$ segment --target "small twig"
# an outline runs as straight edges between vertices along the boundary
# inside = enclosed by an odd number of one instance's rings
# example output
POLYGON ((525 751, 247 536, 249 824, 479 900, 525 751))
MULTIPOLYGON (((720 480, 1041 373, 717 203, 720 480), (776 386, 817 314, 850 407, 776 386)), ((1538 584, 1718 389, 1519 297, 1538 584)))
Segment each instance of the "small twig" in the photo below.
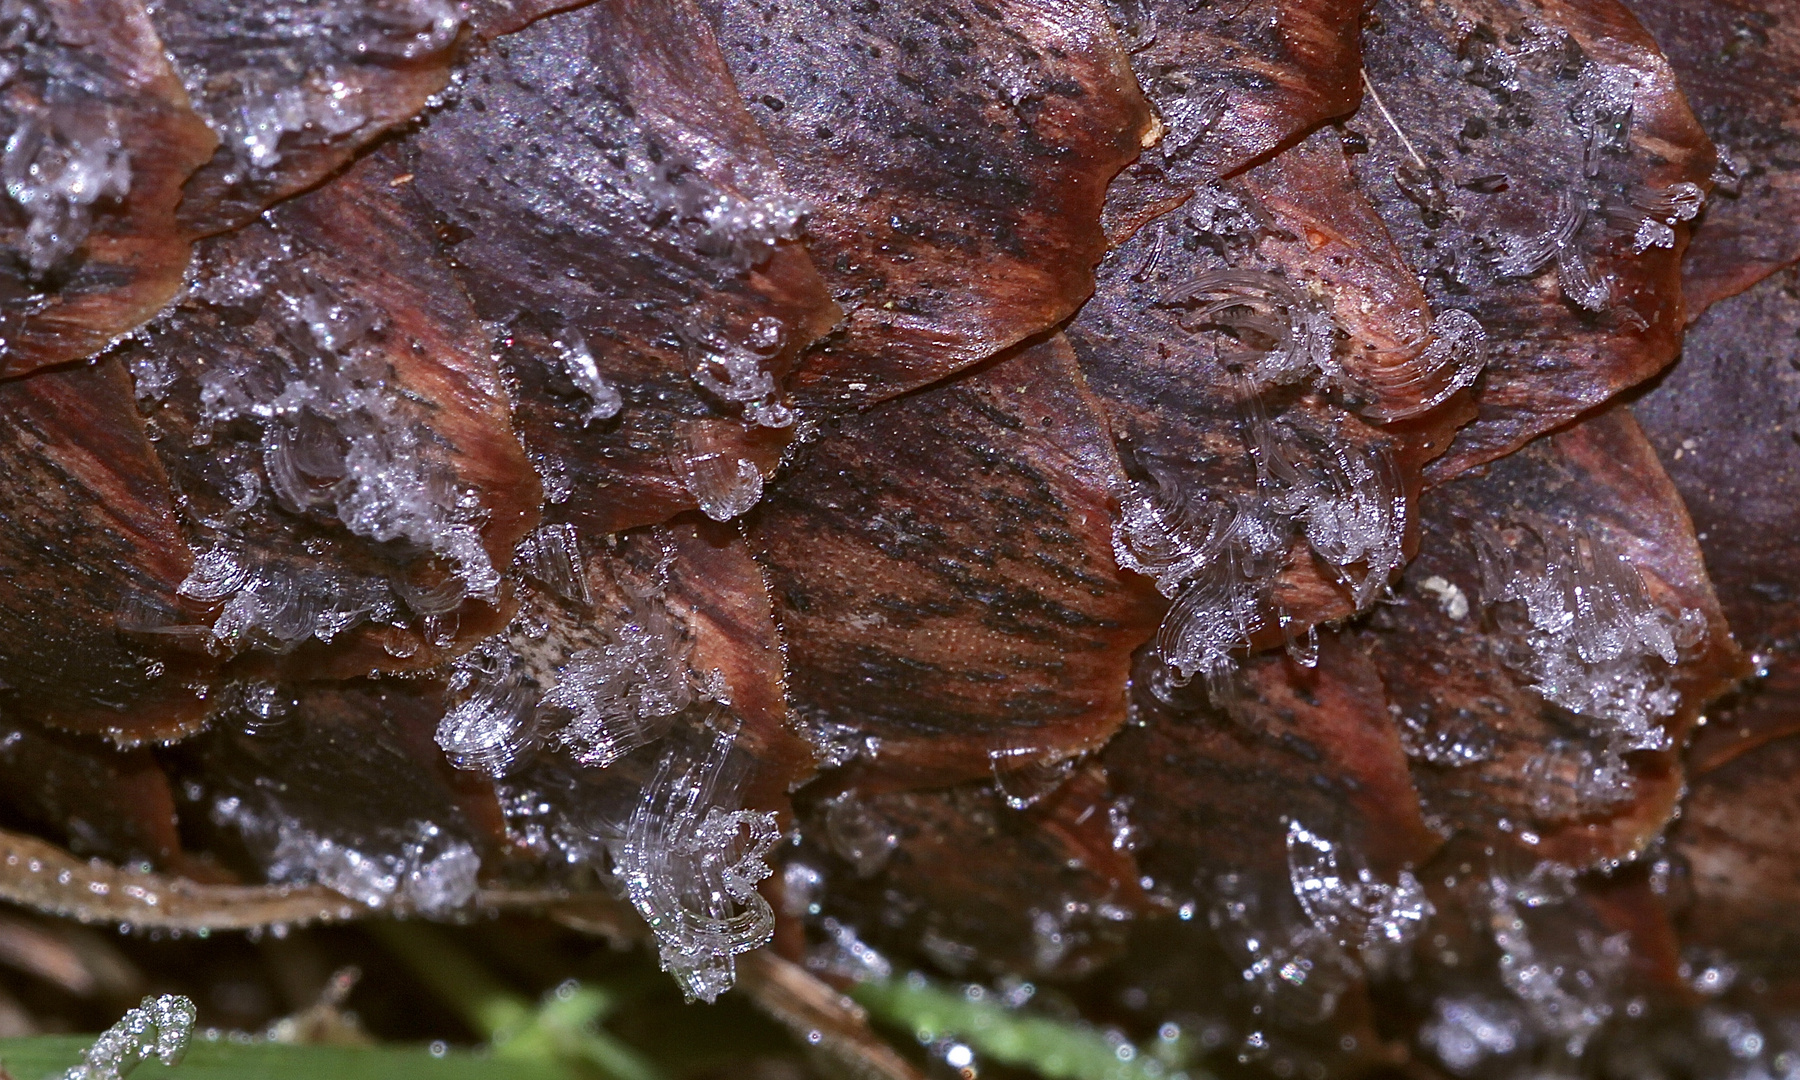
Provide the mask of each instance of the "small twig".
POLYGON ((1429 166, 1402 130, 1374 87, 1365 69, 1361 70, 1362 82, 1369 96, 1394 132, 1399 138, 1414 161, 1423 169, 1428 169, 1429 166))

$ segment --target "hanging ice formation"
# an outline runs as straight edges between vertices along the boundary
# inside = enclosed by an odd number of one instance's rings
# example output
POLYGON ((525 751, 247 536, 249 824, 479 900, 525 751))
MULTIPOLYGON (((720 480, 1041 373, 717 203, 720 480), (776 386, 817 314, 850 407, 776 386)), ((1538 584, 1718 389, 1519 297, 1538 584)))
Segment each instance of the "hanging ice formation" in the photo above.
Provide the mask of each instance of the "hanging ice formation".
POLYGON ((767 943, 773 933, 773 911, 754 886, 772 872, 765 859, 781 835, 774 814, 725 807, 736 804, 737 769, 732 758, 733 735, 718 732, 708 747, 692 750, 678 746, 667 751, 654 781, 645 789, 622 843, 615 848, 615 866, 629 897, 656 937, 663 968, 675 976, 689 996, 710 1002, 734 983, 736 956, 767 943))
POLYGON ((1506 659, 1547 701, 1593 721, 1610 754, 1666 748, 1667 738, 1659 721, 1673 713, 1680 701, 1667 676, 1683 648, 1697 644, 1704 633, 1704 615, 1694 610, 1670 612, 1653 601, 1639 572, 1606 539, 1575 528, 1523 529, 1520 547, 1509 547, 1495 534, 1478 535, 1482 599, 1493 611, 1499 626, 1523 645, 1506 659))

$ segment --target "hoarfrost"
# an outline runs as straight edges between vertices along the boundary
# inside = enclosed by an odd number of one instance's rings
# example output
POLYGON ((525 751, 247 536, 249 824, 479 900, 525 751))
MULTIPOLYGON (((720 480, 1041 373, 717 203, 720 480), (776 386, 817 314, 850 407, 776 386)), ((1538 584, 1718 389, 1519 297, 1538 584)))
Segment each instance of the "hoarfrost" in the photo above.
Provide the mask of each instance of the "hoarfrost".
POLYGON ((586 578, 578 535, 574 525, 567 523, 544 524, 520 542, 516 549, 516 557, 526 572, 563 598, 585 607, 592 604, 592 596, 586 578))
MULTIPOLYGON (((743 273, 766 261, 779 243, 801 237, 809 209, 808 205, 784 193, 763 194, 746 198, 715 188, 685 162, 665 152, 654 159, 646 153, 631 154, 626 163, 645 202, 645 217, 654 222, 672 220, 697 224, 696 248, 700 254, 716 260, 729 272, 743 273)), ((633 124, 634 140, 647 145, 650 141, 644 132, 633 124)))
POLYGON ((828 800, 824 808, 825 838, 831 850, 851 864, 860 878, 871 877, 882 869, 899 843, 899 838, 891 823, 852 790, 828 800))
POLYGON ((1546 700, 1579 715, 1602 721, 1611 753, 1664 749, 1669 741, 1659 721, 1675 712, 1680 698, 1668 682, 1669 669, 1679 661, 1679 649, 1696 644, 1706 632, 1704 615, 1692 609, 1673 614, 1654 604, 1638 571, 1609 542, 1574 528, 1525 530, 1534 543, 1515 551, 1491 533, 1478 535, 1482 599, 1494 611, 1497 624, 1524 645, 1504 657, 1546 700))
POLYGON ((1696 183, 1681 181, 1662 189, 1637 188, 1626 199, 1607 205, 1608 217, 1631 232, 1634 252, 1641 254, 1653 247, 1672 248, 1676 239, 1674 228, 1678 223, 1692 220, 1704 205, 1705 193, 1696 183))
POLYGON ((184 1055, 193 1034, 198 1012, 192 1000, 180 995, 146 996, 83 1052, 82 1061, 62 1074, 62 1080, 119 1080, 133 1071, 141 1062, 154 1057, 167 1067, 178 1064, 184 1055))
POLYGON ((572 327, 564 327, 551 344, 557 349, 561 372, 589 402, 583 411, 582 422, 584 427, 596 420, 610 419, 619 413, 623 405, 623 399, 618 389, 602 375, 584 337, 572 327))
MULTIPOLYGON (((1347 587, 1359 609, 1371 604, 1401 561, 1409 506, 1397 466, 1385 445, 1355 446, 1331 434, 1305 432, 1267 415, 1261 399, 1251 393, 1243 423, 1257 478, 1257 492, 1229 503, 1190 497, 1179 479, 1161 467, 1152 467, 1153 489, 1137 486, 1123 495, 1114 533, 1115 556, 1120 566, 1153 578, 1164 595, 1175 599, 1158 632, 1158 649, 1183 681, 1203 673, 1211 690, 1222 693, 1235 666, 1233 656, 1267 620, 1270 584, 1282 566, 1296 531, 1347 587)), ((1313 641, 1290 634, 1291 618, 1277 614, 1295 660, 1309 664, 1313 641)))
POLYGON ((1556 220, 1547 231, 1535 237, 1504 236, 1500 243, 1502 254, 1495 271, 1501 278, 1523 278, 1533 276, 1554 261, 1561 290, 1570 300, 1590 311, 1604 310, 1612 300, 1612 280, 1610 275, 1596 278, 1575 241, 1588 219, 1589 208, 1585 197, 1568 191, 1559 192, 1556 220))
POLYGON ((1568 115, 1584 135, 1583 172, 1589 178, 1599 175, 1601 153, 1624 155, 1630 152, 1629 136, 1634 106, 1635 81, 1621 69, 1601 64, 1588 63, 1584 66, 1578 79, 1576 91, 1568 106, 1568 115))
POLYGON ((1293 926, 1277 922, 1273 912, 1265 911, 1262 897, 1248 877, 1238 874, 1226 874, 1215 883, 1217 896, 1208 914, 1210 925, 1242 968, 1242 980, 1266 1000, 1280 1003, 1282 1012, 1303 1023, 1315 1023, 1334 1016, 1338 1002, 1361 972, 1354 959, 1330 936, 1306 921, 1293 926))
POLYGON ((735 981, 735 956, 768 943, 774 931, 773 911, 754 886, 772 872, 765 859, 781 836, 774 814, 725 807, 737 801, 731 734, 718 733, 707 751, 698 755, 675 747, 665 754, 655 779, 645 790, 614 860, 630 899, 657 938, 662 967, 673 974, 689 996, 711 1002, 735 981))
MULTIPOLYGON (((475 895, 481 860, 468 842, 446 836, 438 826, 424 821, 408 825, 405 839, 392 851, 371 852, 316 833, 295 822, 282 821, 275 826, 275 842, 264 873, 275 884, 321 884, 371 908, 389 907, 431 915, 447 914, 467 904, 475 895)), ((230 821, 237 817, 230 798, 215 809, 215 817, 230 821)))
POLYGON ((652 742, 666 732, 674 717, 694 700, 685 644, 665 614, 623 624, 614 634, 614 641, 600 648, 580 650, 558 672, 558 683, 541 697, 540 710, 558 710, 572 716, 554 737, 585 765, 607 766, 629 751, 652 742))
POLYGON ((460 492, 442 446, 412 418, 413 408, 390 382, 386 364, 358 347, 379 322, 374 314, 335 299, 322 283, 303 279, 297 288, 278 291, 274 299, 284 321, 290 355, 284 360, 237 368, 211 364, 201 373, 202 441, 209 439, 213 428, 239 420, 251 421, 260 429, 264 475, 277 504, 293 514, 327 509, 354 535, 384 543, 402 540, 446 559, 471 596, 492 598, 500 582, 475 525, 480 509, 472 493, 460 492))
POLYGON ((1190 334, 1212 329, 1236 341, 1240 347, 1222 349, 1218 361, 1233 373, 1242 374, 1259 386, 1289 384, 1320 374, 1333 381, 1343 376, 1335 358, 1336 330, 1329 313, 1311 297, 1284 278, 1264 271, 1241 269, 1215 269, 1200 273, 1176 303, 1185 309, 1180 323, 1190 334))
POLYGON ((386 583, 275 563, 258 565, 226 546, 216 546, 196 554, 191 572, 178 588, 182 595, 207 603, 222 603, 209 631, 212 646, 230 654, 252 646, 276 653, 288 652, 311 637, 327 643, 345 631, 368 620, 391 622, 400 618, 400 602, 386 583))
POLYGON ((1072 757, 1057 757, 1054 751, 1033 747, 990 750, 988 757, 996 788, 1010 809, 1023 810, 1035 805, 1058 789, 1072 773, 1077 760, 1072 757))
POLYGON ((130 157, 121 137, 117 115, 110 107, 84 108, 52 105, 39 114, 22 116, 0 155, 0 174, 8 195, 27 218, 22 247, 31 276, 40 280, 75 253, 88 238, 95 206, 127 197, 131 182, 130 157))
POLYGON ((447 690, 457 699, 441 719, 434 738, 450 762, 460 769, 484 772, 499 779, 523 762, 538 742, 535 688, 504 633, 487 638, 453 662, 447 690))
POLYGON ((1394 374, 1381 373, 1365 380, 1379 399, 1414 399, 1404 408, 1382 409, 1378 417, 1383 420, 1397 420, 1423 413, 1441 404, 1457 391, 1473 383, 1486 365, 1487 332, 1473 315, 1459 309, 1447 309, 1434 318, 1429 328, 1429 342, 1416 358, 1394 374))
POLYGON ((1570 1056, 1580 1056, 1590 1037, 1613 1015, 1611 998, 1629 955, 1628 934, 1623 932, 1603 938, 1584 928, 1576 933, 1576 956, 1546 956, 1534 943, 1526 923, 1514 904, 1513 891, 1506 881, 1495 876, 1486 886, 1489 930, 1501 952, 1499 971, 1502 982, 1526 1007, 1537 1029, 1562 1040, 1570 1056))
POLYGON ((1444 996, 1433 1003, 1434 1017, 1421 1026, 1420 1039, 1452 1073, 1468 1075, 1487 1058, 1509 1055, 1520 1049, 1525 1041, 1524 1023, 1515 1006, 1506 1003, 1473 998, 1462 999, 1444 996))
POLYGON ((236 70, 189 70, 183 74, 189 90, 240 169, 259 177, 268 176, 295 150, 327 143, 361 128, 376 118, 367 98, 368 85, 356 70, 363 65, 403 64, 443 52, 454 43, 465 18, 450 0, 398 0, 377 5, 264 3, 229 5, 230 29, 238 45, 236 56, 246 65, 236 70))
POLYGON ((1349 867, 1338 845, 1312 832, 1297 821, 1289 821, 1287 833, 1287 857, 1291 889, 1315 928, 1341 945, 1366 955, 1404 948, 1413 941, 1434 910, 1417 879, 1408 871, 1401 871, 1393 885, 1376 880, 1366 866, 1349 867))

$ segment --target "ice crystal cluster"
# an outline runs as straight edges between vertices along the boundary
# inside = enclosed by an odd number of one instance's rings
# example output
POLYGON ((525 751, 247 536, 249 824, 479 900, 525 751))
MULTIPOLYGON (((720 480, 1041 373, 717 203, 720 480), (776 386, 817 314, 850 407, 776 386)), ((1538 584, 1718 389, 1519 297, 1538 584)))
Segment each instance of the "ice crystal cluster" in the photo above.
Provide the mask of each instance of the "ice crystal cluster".
POLYGON ((344 631, 368 620, 387 622, 400 619, 401 607, 389 584, 272 562, 259 564, 221 544, 196 554, 191 572, 179 587, 182 595, 201 602, 222 604, 209 629, 212 643, 222 651, 235 652, 252 645, 273 652, 287 652, 310 638, 328 642, 344 631))
POLYGON ((1366 866, 1360 866, 1341 846, 1311 831, 1297 821, 1288 822, 1287 855, 1291 890, 1316 929, 1361 954, 1402 949, 1414 940, 1433 911, 1421 884, 1410 871, 1401 870, 1392 885, 1376 879, 1366 866))
MULTIPOLYGON (((441 828, 428 822, 415 822, 398 831, 397 840, 358 846, 318 834, 295 823, 282 820, 274 825, 274 843, 267 857, 266 877, 276 884, 320 884, 370 907, 445 916, 468 904, 476 892, 481 859, 467 842, 446 836, 441 828)), ((215 814, 228 819, 238 816, 226 798, 215 814)))
POLYGON ((202 105, 208 122, 232 152, 239 179, 267 176, 295 152, 352 133, 375 119, 377 106, 356 70, 359 66, 404 63, 442 52, 454 43, 465 19, 457 6, 447 0, 400 0, 375 6, 336 2, 231 4, 224 2, 199 6, 199 20, 229 22, 240 43, 239 67, 214 71, 198 65, 182 72, 194 99, 202 105))
POLYGON ((133 1071, 138 1064, 153 1057, 166 1066, 176 1065, 184 1055, 193 1034, 198 1011, 191 1000, 178 994, 147 997, 98 1038, 83 1054, 82 1061, 65 1072, 61 1080, 119 1080, 133 1071))
MULTIPOLYGON (((1268 619, 1270 585, 1285 563, 1292 538, 1299 535, 1351 590, 1358 608, 1371 604, 1400 562, 1408 512, 1405 494, 1392 458, 1383 445, 1356 446, 1326 433, 1311 432, 1269 416, 1253 394, 1244 422, 1257 482, 1253 494, 1231 501, 1192 497, 1172 472, 1155 477, 1155 488, 1139 487, 1125 494, 1113 544, 1120 566, 1152 577, 1160 591, 1175 600, 1158 633, 1158 647, 1165 661, 1184 681, 1200 673, 1218 690, 1236 666, 1232 657, 1268 619)), ((1310 645, 1290 637, 1290 650, 1304 663, 1310 663, 1310 645)), ((1280 627, 1287 629, 1285 613, 1274 613, 1280 627)))
POLYGON ((0 153, 0 176, 9 198, 27 218, 22 250, 32 276, 42 278, 75 253, 88 238, 97 206, 127 197, 131 183, 131 160, 122 138, 117 114, 109 107, 81 108, 46 104, 41 113, 21 116, 0 153))
MULTIPOLYGON (((246 470, 241 477, 250 485, 240 503, 246 510, 266 498, 290 514, 329 514, 351 534, 379 543, 400 541, 442 558, 452 575, 435 589, 408 591, 403 597, 416 613, 429 616, 451 611, 467 596, 491 598, 501 582, 477 531, 481 508, 473 495, 460 489, 445 450, 413 416, 415 407, 393 387, 385 361, 364 346, 381 322, 376 313, 336 298, 324 284, 299 275, 294 288, 270 289, 262 299, 282 316, 287 331, 283 356, 265 355, 258 364, 209 363, 200 373, 201 424, 194 439, 204 446, 224 425, 247 420, 260 432, 260 474, 246 470)), ((362 618, 392 618, 378 587, 308 582, 285 567, 247 568, 221 547, 183 588, 194 598, 226 603, 214 636, 224 642, 250 633, 290 646, 310 634, 325 640, 362 618)))
POLYGON ((1520 909, 1521 899, 1512 883, 1497 876, 1487 884, 1489 929, 1500 951, 1499 970, 1502 983, 1523 1004, 1535 1030, 1562 1040, 1570 1056, 1580 1056, 1588 1041, 1612 1015, 1614 993, 1630 953, 1627 933, 1601 937, 1585 927, 1576 932, 1572 957, 1548 953, 1535 942, 1527 919, 1520 909))
MULTIPOLYGON (((565 749, 584 766, 603 767, 665 735, 677 715, 696 701, 696 679, 687 661, 691 647, 683 628, 652 589, 626 589, 627 607, 600 621, 597 643, 574 649, 545 672, 531 671, 515 635, 544 636, 521 625, 487 639, 453 662, 449 687, 454 702, 440 722, 435 738, 453 765, 499 777, 508 775, 545 741, 565 749)), ((519 547, 520 559, 529 573, 551 585, 563 598, 582 605, 591 603, 573 528, 565 524, 543 527, 519 547)))
POLYGON ((631 901, 656 936, 663 968, 674 974, 689 996, 710 1002, 734 983, 736 956, 767 943, 773 933, 773 911, 754 886, 772 873, 766 859, 781 835, 774 814, 729 808, 736 800, 731 735, 719 733, 709 747, 696 753, 678 746, 669 750, 630 821, 626 837, 616 850, 615 864, 631 901))
POLYGON ((1669 669, 1679 660, 1680 649, 1697 643, 1704 631, 1704 617, 1698 610, 1669 611, 1652 601, 1640 572, 1606 539, 1574 527, 1521 531, 1527 542, 1514 549, 1491 533, 1479 543, 1482 600, 1493 609, 1497 623, 1524 646, 1505 658, 1547 701, 1599 723, 1598 731, 1615 753, 1666 748, 1667 739, 1660 722, 1676 710, 1680 697, 1668 680, 1669 669))

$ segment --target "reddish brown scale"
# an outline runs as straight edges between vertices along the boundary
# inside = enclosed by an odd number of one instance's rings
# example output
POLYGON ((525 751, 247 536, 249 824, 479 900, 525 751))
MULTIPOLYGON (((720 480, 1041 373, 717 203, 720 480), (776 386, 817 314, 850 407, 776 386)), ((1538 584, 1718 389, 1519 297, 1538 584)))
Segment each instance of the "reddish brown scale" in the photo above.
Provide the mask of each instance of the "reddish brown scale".
POLYGON ((1119 950, 1130 920, 1149 911, 1131 852, 1114 846, 1109 810, 1118 813, 1103 770, 1086 764, 1028 809, 1013 809, 992 785, 962 785, 948 789, 864 795, 851 791, 814 804, 801 818, 802 829, 821 846, 804 849, 790 859, 816 865, 825 872, 824 913, 865 935, 867 942, 888 955, 916 957, 967 977, 1013 973, 1041 979, 1072 980, 1096 971, 1119 950))
POLYGON ((1352 122, 1370 149, 1353 159, 1359 181, 1437 308, 1464 307, 1483 325, 1490 343, 1486 372, 1474 391, 1479 414, 1426 473, 1437 484, 1483 461, 1511 452, 1652 375, 1674 359, 1684 322, 1679 265, 1688 226, 1668 212, 1639 212, 1630 203, 1666 197, 1676 183, 1707 187, 1714 155, 1654 41, 1614 0, 1582 0, 1536 8, 1494 0, 1454 13, 1424 5, 1378 3, 1363 41, 1368 76, 1375 91, 1352 122), (1630 115, 1622 141, 1572 119, 1576 110, 1622 116, 1599 108, 1609 77, 1629 88, 1630 115), (1562 214, 1586 213, 1563 258, 1527 259, 1507 272, 1508 247, 1548 243, 1562 214), (1632 250, 1639 218, 1672 220, 1666 245, 1632 250), (1606 298, 1582 307, 1577 263, 1595 283, 1611 277, 1606 298))
POLYGON ((742 104, 705 20, 689 4, 615 1, 547 17, 478 56, 466 71, 465 91, 400 151, 444 250, 483 317, 505 326, 501 354, 517 403, 520 435, 550 485, 548 514, 596 536, 661 521, 698 504, 726 517, 741 463, 761 477, 774 470, 793 427, 760 425, 744 405, 725 400, 696 382, 697 371, 718 379, 726 354, 748 355, 770 381, 765 403, 771 412, 785 408, 783 388, 796 355, 839 318, 805 250, 774 233, 703 220, 722 205, 740 214, 791 205, 762 134, 742 104), (598 378, 622 396, 611 413, 597 407, 597 392, 567 374, 571 355, 590 356, 598 378), (545 131, 583 133, 546 145, 545 131))
POLYGON ((0 564, 9 583, 0 606, 0 683, 0 699, 10 719, 108 737, 122 745, 178 737, 198 729, 206 712, 205 691, 217 662, 175 635, 158 633, 159 624, 186 623, 198 610, 177 591, 191 569, 191 556, 181 536, 168 479, 137 414, 129 378, 117 359, 0 383, 0 521, 0 564))
POLYGON ((753 520, 750 534, 769 575, 788 652, 790 693, 798 723, 843 755, 864 758, 847 782, 872 790, 979 779, 1014 762, 1051 763, 1099 748, 1123 722, 1129 654, 1150 634, 1161 607, 1144 581, 1117 569, 1110 546, 1116 494, 1123 480, 1102 415, 1060 335, 1010 354, 966 378, 840 421, 802 455, 753 520))
POLYGON ((1678 753, 1705 705, 1733 684, 1745 667, 1705 573, 1690 519, 1628 411, 1615 408, 1562 433, 1541 440, 1476 475, 1436 489, 1426 498, 1420 555, 1409 565, 1395 603, 1381 607, 1357 636, 1374 658, 1387 689, 1387 707, 1398 722, 1416 726, 1414 774, 1429 812, 1444 825, 1485 835, 1522 830, 1537 835, 1536 856, 1576 866, 1634 858, 1668 825, 1682 790, 1678 753), (1651 602, 1667 611, 1693 610, 1705 618, 1705 634, 1666 675, 1680 702, 1662 721, 1672 749, 1627 754, 1631 790, 1613 805, 1583 805, 1567 768, 1533 784, 1532 761, 1547 753, 1552 740, 1582 738, 1585 725, 1546 701, 1502 661, 1511 646, 1483 606, 1477 535, 1521 536, 1524 529, 1551 530, 1575 528, 1614 547, 1642 576, 1651 602), (1425 747, 1460 744, 1473 748, 1472 761, 1431 754, 1425 747))
MULTIPOLYGON (((480 534, 476 557, 503 571, 517 542, 538 520, 542 489, 513 433, 509 403, 491 355, 492 340, 418 221, 418 207, 391 152, 369 155, 335 184, 280 206, 262 223, 205 243, 202 264, 219 286, 195 291, 119 355, 132 366, 158 454, 181 494, 184 538, 195 551, 227 550, 241 563, 300 578, 321 574, 347 588, 398 589, 403 614, 390 620, 367 614, 338 631, 270 642, 256 637, 214 643, 224 656, 248 651, 237 669, 264 677, 322 678, 432 666, 505 624, 509 602, 504 589, 440 602, 407 598, 458 587, 454 574, 473 572, 417 542, 382 540, 340 519, 334 497, 355 423, 327 420, 319 410, 337 402, 338 382, 319 383, 318 365, 341 372, 358 363, 365 385, 378 380, 393 426, 413 426, 423 455, 442 458, 448 484, 473 496, 477 508, 464 522, 480 534), (211 393, 275 396, 309 384, 321 387, 324 404, 293 411, 293 421, 218 420, 211 393), (331 345, 315 340, 317 323, 349 338, 331 345), (255 486, 249 507, 241 506, 245 474, 255 486)), ((216 600, 201 618, 171 622, 213 623, 224 611, 216 600)))
POLYGON ((183 229, 198 237, 242 227, 266 208, 322 182, 386 132, 410 122, 447 86, 464 18, 451 4, 430 2, 366 8, 340 0, 301 8, 274 0, 167 0, 146 6, 178 75, 195 96, 194 106, 221 136, 219 148, 186 181, 178 214, 183 229))
POLYGON ((1152 123, 1122 44, 1094 0, 956 0, 924 10, 907 4, 872 4, 853 12, 833 3, 723 0, 708 4, 719 26, 719 40, 745 98, 768 137, 788 189, 809 204, 808 246, 846 315, 846 324, 806 356, 796 372, 795 394, 806 403, 864 405, 931 383, 1054 326, 1076 310, 1093 289, 1092 269, 1107 247, 1098 221, 1108 181, 1139 152, 1152 123))
POLYGON ((1657 40, 1702 126, 1722 152, 1716 184, 1684 259, 1682 280, 1688 320, 1695 320, 1715 302, 1739 293, 1776 270, 1800 260, 1800 104, 1792 89, 1800 80, 1800 28, 1789 6, 1776 0, 1729 0, 1700 4, 1668 0, 1631 0, 1628 6, 1657 40))
POLYGON ((211 154, 218 140, 194 111, 142 7, 133 0, 48 0, 23 6, 8 31, 20 40, 14 55, 30 54, 32 63, 9 75, 3 112, 12 147, 7 154, 18 190, 70 182, 63 170, 86 168, 90 201, 102 160, 127 174, 124 192, 109 187, 83 209, 70 210, 69 197, 51 192, 32 197, 46 201, 48 243, 34 243, 26 236, 31 216, 14 195, 0 224, 0 307, 0 377, 19 375, 50 365, 88 358, 153 316, 178 290, 189 261, 189 244, 175 220, 182 182, 211 154), (51 262, 35 267, 34 248, 51 262), (27 174, 35 165, 46 173, 39 179, 27 174), (76 161, 64 166, 63 153, 76 161))
POLYGON ((1109 190, 1104 220, 1110 244, 1120 244, 1144 224, 1188 198, 1197 185, 1234 175, 1287 147, 1327 120, 1354 112, 1361 93, 1358 25, 1363 4, 1341 0, 1308 0, 1298 3, 1257 0, 1235 5, 1167 5, 1134 0, 1116 0, 1112 9, 1132 55, 1131 65, 1160 120, 1157 142, 1109 190))
POLYGON ((1793 555, 1793 538, 1800 533, 1800 444, 1794 437, 1800 418, 1793 389, 1800 366, 1800 282, 1791 271, 1775 275, 1741 295, 1718 303, 1689 330, 1681 360, 1654 388, 1631 406, 1693 517, 1700 544, 1727 620, 1761 676, 1709 713, 1709 724, 1698 732, 1689 760, 1696 771, 1705 771, 1762 742, 1800 731, 1800 577, 1793 555))

